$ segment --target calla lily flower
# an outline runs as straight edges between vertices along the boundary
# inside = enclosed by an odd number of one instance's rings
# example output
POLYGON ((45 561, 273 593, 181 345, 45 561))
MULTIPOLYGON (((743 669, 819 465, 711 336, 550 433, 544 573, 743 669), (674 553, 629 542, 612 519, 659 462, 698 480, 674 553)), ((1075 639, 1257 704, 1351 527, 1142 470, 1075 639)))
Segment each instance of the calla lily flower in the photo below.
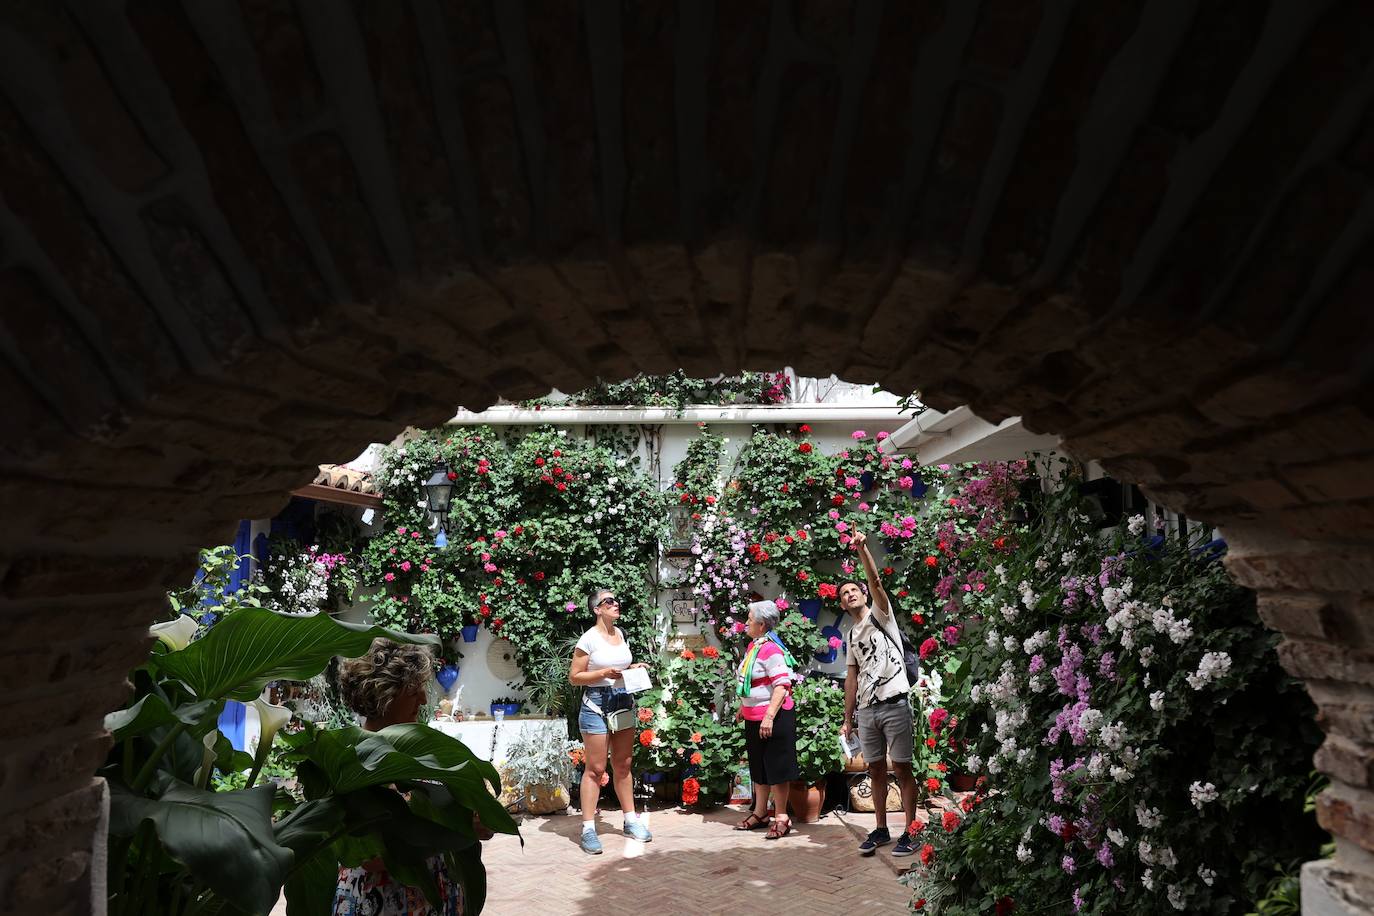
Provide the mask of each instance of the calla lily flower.
POLYGON ((181 614, 176 620, 153 625, 150 629, 150 634, 166 645, 170 651, 179 651, 189 645, 196 632, 198 625, 195 619, 185 614, 181 614))
POLYGON ((218 730, 212 730, 202 738, 203 749, 202 762, 194 776, 194 783, 197 787, 204 788, 207 783, 215 757, 215 749, 219 735, 218 730))
POLYGON ((273 704, 259 697, 253 700, 250 705, 257 711, 260 724, 260 733, 258 748, 270 748, 276 733, 289 722, 292 716, 292 710, 287 707, 273 704))

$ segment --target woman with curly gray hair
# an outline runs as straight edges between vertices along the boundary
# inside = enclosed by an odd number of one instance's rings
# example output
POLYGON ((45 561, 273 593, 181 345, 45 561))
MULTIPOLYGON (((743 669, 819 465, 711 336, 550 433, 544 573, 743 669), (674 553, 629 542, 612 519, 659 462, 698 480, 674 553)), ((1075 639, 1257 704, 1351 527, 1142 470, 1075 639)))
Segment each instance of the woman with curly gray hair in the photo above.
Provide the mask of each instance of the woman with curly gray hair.
MULTIPOLYGON (((339 676, 341 693, 348 706, 364 719, 363 728, 375 732, 392 725, 415 722, 421 706, 426 702, 428 685, 433 677, 433 658, 427 647, 400 644, 378 637, 365 655, 342 663, 339 676)), ((380 859, 370 860, 355 868, 340 868, 332 913, 338 916, 459 916, 465 911, 462 886, 448 874, 441 855, 428 860, 442 900, 437 910, 430 905, 419 888, 398 884, 388 875, 380 859)), ((480 839, 489 839, 493 834, 474 820, 480 839)))

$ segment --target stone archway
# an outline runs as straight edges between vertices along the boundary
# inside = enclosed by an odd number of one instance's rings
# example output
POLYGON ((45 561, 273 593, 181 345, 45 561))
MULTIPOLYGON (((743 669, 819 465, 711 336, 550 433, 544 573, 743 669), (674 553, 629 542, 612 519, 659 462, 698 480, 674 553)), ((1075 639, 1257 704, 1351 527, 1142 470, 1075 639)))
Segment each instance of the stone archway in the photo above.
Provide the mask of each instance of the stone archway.
POLYGON ((1374 893, 1374 434, 1369 252, 1374 25, 1358 3, 978 2, 710 4, 322 3, 14 4, 0 14, 0 383, 5 411, 0 610, 9 638, 0 667, 0 846, 6 905, 22 911, 86 912, 99 789, 89 777, 106 750, 100 716, 118 703, 163 588, 186 569, 194 545, 220 539, 235 518, 270 515, 313 466, 409 423, 437 423, 453 408, 680 366, 699 374, 788 361, 805 372, 875 379, 943 407, 967 402, 989 420, 1017 414, 1177 509, 1226 527, 1236 576, 1259 591, 1265 618, 1287 634, 1284 662, 1311 685, 1328 737, 1317 762, 1334 780, 1318 812, 1341 848, 1319 879, 1352 910, 1374 893))

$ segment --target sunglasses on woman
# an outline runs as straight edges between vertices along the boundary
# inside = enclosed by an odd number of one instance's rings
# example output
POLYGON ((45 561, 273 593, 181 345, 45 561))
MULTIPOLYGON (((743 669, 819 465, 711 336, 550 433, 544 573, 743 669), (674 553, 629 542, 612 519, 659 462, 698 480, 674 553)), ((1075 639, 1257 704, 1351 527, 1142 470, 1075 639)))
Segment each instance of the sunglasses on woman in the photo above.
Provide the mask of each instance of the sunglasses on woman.
POLYGON ((619 606, 619 600, 611 595, 600 600, 596 605, 597 608, 606 607, 613 604, 619 606))

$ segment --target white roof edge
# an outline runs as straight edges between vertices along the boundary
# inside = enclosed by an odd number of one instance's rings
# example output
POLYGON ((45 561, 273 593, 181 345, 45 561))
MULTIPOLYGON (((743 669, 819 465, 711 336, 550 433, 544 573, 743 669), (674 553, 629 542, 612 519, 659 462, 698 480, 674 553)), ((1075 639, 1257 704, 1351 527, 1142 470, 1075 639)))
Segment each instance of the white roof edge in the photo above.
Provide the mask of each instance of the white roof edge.
POLYGON ((552 406, 539 409, 497 406, 478 413, 460 409, 447 425, 472 425, 603 424, 648 423, 669 425, 711 423, 840 422, 901 422, 902 416, 897 407, 863 407, 819 404, 788 405, 715 406, 690 406, 679 412, 673 408, 562 407, 552 406))

